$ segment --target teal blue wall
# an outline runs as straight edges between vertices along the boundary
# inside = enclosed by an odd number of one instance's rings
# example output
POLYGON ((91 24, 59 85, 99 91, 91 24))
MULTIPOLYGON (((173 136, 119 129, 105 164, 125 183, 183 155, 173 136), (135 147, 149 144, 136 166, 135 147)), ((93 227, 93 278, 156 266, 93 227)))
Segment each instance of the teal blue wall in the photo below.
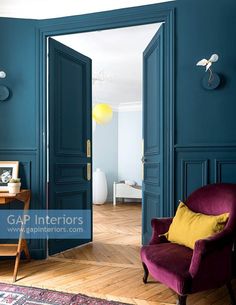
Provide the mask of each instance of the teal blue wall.
POLYGON ((37 148, 36 137, 36 105, 35 101, 36 75, 36 60, 35 55, 36 49, 35 42, 35 22, 26 20, 0 18, 0 70, 4 70, 7 74, 6 79, 0 79, 0 84, 6 84, 11 90, 12 95, 9 101, 1 103, 0 116, 0 130, 3 131, 7 128, 7 132, 1 132, 1 140, 0 145, 1 149, 27 149, 34 150, 37 148))
POLYGON ((215 144, 236 143, 235 112, 235 101, 234 97, 236 92, 235 81, 235 56, 236 46, 234 37, 236 37, 236 2, 233 0, 227 0, 227 6, 225 1, 201 0, 195 1, 183 0, 178 1, 177 20, 177 81, 176 134, 176 144, 215 144), (217 72, 223 74, 226 83, 218 89, 213 91, 206 91, 201 86, 201 79, 204 74, 204 69, 200 67, 196 67, 196 62, 203 58, 208 58, 213 53, 219 54, 219 61, 215 63, 213 69, 217 72))
POLYGON ((176 55, 177 76, 176 81, 175 144, 176 177, 175 181, 176 191, 176 200, 185 198, 191 191, 203 184, 223 181, 236 183, 236 126, 235 122, 236 104, 236 77, 235 62, 236 46, 235 42, 236 32, 236 2, 232 0, 224 1, 202 0, 181 0, 177 1, 176 20, 177 24, 176 33, 177 50, 176 55), (218 62, 214 65, 214 70, 223 76, 223 84, 219 89, 212 91, 206 91, 201 86, 201 80, 204 75, 204 69, 196 66, 196 62, 203 58, 207 58, 213 53, 217 53, 220 57, 218 62))
MULTIPOLYGON (((174 147, 175 153, 175 203, 179 198, 183 199, 194 189, 202 184, 222 181, 231 182, 236 182, 236 132, 235 123, 236 103, 235 62, 236 46, 235 42, 236 32, 236 20, 235 16, 236 6, 235 0, 220 1, 210 0, 180 0, 175 2, 176 10, 176 87, 174 120, 175 119, 174 147), (223 86, 217 90, 212 92, 203 90, 200 84, 204 71, 195 65, 197 61, 212 54, 214 51, 220 55, 220 60, 215 66, 216 71, 223 74, 225 80, 223 86)), ((38 68, 39 55, 36 46, 38 25, 47 26, 56 24, 56 20, 48 20, 38 21, 0 18, 0 69, 4 69, 8 75, 6 80, 0 80, 0 84, 7 84, 12 90, 12 96, 9 101, 0 104, 0 160, 20 160, 24 186, 32 188, 33 194, 32 207, 43 207, 44 203, 40 202, 39 193, 40 188, 39 173, 39 145, 38 141, 39 133, 39 107, 38 102, 39 98, 37 89, 39 73, 38 68)), ((34 254, 40 256, 43 245, 37 241, 33 241, 30 246, 34 254)), ((63 18, 63 24, 75 21, 76 17, 63 18)), ((173 5, 168 2, 165 6, 173 5)))
MULTIPOLYGON (((7 74, 6 79, 0 79, 0 85, 7 85, 11 91, 11 97, 6 101, 0 103, 0 160, 20 160, 20 170, 19 175, 22 180, 22 184, 23 188, 30 188, 32 192, 31 208, 43 208, 45 204, 40 202, 39 197, 39 151, 38 138, 39 134, 38 119, 39 110, 36 101, 36 82, 38 78, 36 66, 37 65, 36 50, 36 42, 35 29, 36 21, 32 20, 24 20, 8 18, 0 18, 0 70, 4 70, 7 74)), ((33 257, 43 257, 44 253, 44 243, 37 240, 32 240, 29 244, 31 251, 33 257)))

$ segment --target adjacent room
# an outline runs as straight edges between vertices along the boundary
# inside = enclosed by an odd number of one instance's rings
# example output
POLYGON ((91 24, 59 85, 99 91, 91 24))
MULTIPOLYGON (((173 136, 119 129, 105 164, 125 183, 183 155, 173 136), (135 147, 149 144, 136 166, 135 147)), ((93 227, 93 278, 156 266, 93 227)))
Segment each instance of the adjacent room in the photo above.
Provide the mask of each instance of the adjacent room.
MULTIPOLYGON (((106 260, 110 256, 115 247, 119 248, 120 259, 116 262, 128 261, 124 256, 123 252, 127 252, 127 247, 132 246, 138 248, 141 244, 142 184, 142 173, 143 169, 142 158, 142 106, 143 52, 159 28, 161 24, 153 24, 133 27, 52 37, 61 43, 91 58, 92 62, 92 83, 93 119, 92 143, 93 159, 93 229, 93 244, 106 248, 106 260), (97 117, 104 108, 108 107, 108 119, 97 117)), ((83 249, 77 248, 71 256, 78 257, 83 249)), ((101 252, 101 257, 105 256, 101 252)))

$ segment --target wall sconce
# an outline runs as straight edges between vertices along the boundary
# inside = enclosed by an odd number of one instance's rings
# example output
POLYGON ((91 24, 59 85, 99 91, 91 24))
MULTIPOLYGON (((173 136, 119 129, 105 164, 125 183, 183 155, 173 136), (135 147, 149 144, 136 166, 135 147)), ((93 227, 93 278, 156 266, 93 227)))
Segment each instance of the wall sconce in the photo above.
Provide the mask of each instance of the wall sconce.
MULTIPOLYGON (((3 86, 5 85, 0 85, 0 101, 4 101, 7 100, 10 94, 10 92, 8 88, 9 87, 3 86)), ((0 71, 0 79, 2 79, 6 78, 6 72, 2 71, 0 71)))
POLYGON ((220 76, 212 71, 212 67, 213 63, 217 62, 219 58, 220 57, 216 54, 213 54, 210 58, 209 60, 205 59, 200 60, 196 65, 198 66, 202 66, 206 67, 206 72, 209 72, 209 74, 204 76, 204 77, 202 80, 202 84, 205 89, 209 90, 213 90, 217 88, 220 84, 221 78, 220 80, 220 76))

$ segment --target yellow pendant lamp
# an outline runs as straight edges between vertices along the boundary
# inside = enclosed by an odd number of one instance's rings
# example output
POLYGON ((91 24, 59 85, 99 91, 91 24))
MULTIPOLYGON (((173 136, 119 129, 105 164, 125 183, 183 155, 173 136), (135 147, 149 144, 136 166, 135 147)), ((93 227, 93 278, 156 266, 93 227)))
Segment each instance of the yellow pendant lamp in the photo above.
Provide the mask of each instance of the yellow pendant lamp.
POLYGON ((106 124, 110 122, 112 118, 113 113, 112 112, 112 108, 107 104, 103 104, 102 103, 95 105, 93 108, 92 116, 96 123, 101 124, 106 124))

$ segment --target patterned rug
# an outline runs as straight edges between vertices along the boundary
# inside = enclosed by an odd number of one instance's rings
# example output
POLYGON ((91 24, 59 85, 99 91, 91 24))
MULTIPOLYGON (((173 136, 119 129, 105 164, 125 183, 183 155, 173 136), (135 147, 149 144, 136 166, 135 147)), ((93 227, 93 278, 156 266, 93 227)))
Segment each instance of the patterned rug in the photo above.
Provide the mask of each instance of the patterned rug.
POLYGON ((73 294, 42 289, 20 286, 13 285, 0 283, 0 305, 78 305, 121 305, 125 303, 122 303, 111 301, 95 298, 80 294, 73 294))

